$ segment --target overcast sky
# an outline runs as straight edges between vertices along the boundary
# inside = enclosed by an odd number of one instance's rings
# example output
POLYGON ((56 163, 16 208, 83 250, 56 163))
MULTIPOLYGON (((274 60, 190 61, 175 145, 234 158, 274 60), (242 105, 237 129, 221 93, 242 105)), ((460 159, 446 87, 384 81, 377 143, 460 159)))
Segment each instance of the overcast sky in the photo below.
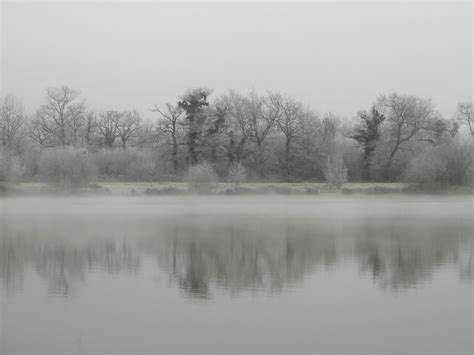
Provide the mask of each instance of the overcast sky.
POLYGON ((472 7, 471 3, 360 3, 296 3, 292 2, 230 3, 107 3, 103 2, 79 3, 3 3, 2 7, 1 94, 12 93, 21 98, 27 110, 32 113, 44 100, 45 87, 65 84, 80 91, 88 105, 97 109, 137 109, 146 117, 154 117, 148 110, 155 104, 173 102, 188 88, 205 86, 214 90, 214 97, 232 88, 243 92, 271 90, 285 92, 322 113, 329 111, 352 118, 359 109, 368 108, 378 94, 395 91, 433 99, 442 115, 452 117, 458 101, 472 99, 472 7))

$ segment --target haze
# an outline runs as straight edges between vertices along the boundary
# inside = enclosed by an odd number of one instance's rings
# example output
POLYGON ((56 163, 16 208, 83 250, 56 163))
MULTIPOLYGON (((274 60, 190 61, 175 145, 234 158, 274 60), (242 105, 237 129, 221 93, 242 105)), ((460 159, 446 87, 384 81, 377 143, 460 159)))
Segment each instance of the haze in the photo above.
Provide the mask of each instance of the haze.
POLYGON ((352 118, 358 110, 367 108, 380 93, 395 91, 433 99, 443 116, 452 117, 459 101, 471 99, 472 93, 472 3, 307 3, 247 3, 102 3, 19 3, 3 2, 2 7, 2 63, 1 94, 11 93, 21 98, 28 112, 32 112, 44 101, 45 87, 66 84, 80 91, 88 104, 98 110, 115 109, 137 109, 145 118, 154 117, 150 110, 154 104, 173 102, 188 88, 202 86, 212 88, 217 95, 232 88, 243 92, 272 90, 285 92, 320 112, 330 111, 352 118))

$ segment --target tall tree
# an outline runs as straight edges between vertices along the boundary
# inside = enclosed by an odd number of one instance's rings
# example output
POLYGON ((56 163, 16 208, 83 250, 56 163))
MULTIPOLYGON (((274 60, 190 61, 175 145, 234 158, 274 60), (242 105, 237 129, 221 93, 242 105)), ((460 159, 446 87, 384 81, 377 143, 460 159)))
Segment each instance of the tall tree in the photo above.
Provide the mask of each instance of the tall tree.
POLYGON ((230 167, 241 162, 249 153, 247 148, 252 132, 250 124, 248 105, 248 99, 244 96, 232 90, 219 99, 217 105, 225 110, 226 114, 226 121, 223 129, 224 141, 223 146, 224 154, 227 158, 228 162, 228 167, 230 167))
POLYGON ((198 163, 201 154, 203 129, 204 124, 208 117, 205 108, 210 105, 207 100, 212 91, 207 88, 197 88, 186 92, 178 103, 178 106, 184 110, 187 129, 187 141, 190 159, 193 165, 198 163))
POLYGON ((68 118, 67 123, 66 121, 69 134, 69 142, 74 148, 81 144, 85 134, 84 134, 87 127, 87 119, 84 104, 80 103, 81 104, 71 105, 67 108, 67 114, 68 118))
POLYGON ((326 163, 328 151, 327 142, 324 142, 325 131, 322 121, 317 113, 309 109, 305 109, 299 123, 300 126, 297 139, 295 140, 297 152, 292 159, 294 161, 292 169, 298 177, 323 179, 323 168, 326 163))
POLYGON ((202 148, 208 155, 206 156, 212 164, 217 163, 218 156, 221 155, 223 139, 222 134, 224 130, 225 123, 227 114, 227 108, 213 105, 207 109, 207 119, 204 126, 204 133, 201 140, 202 148))
POLYGON ((180 105, 165 104, 166 109, 161 109, 155 105, 154 112, 158 112, 161 116, 158 122, 158 134, 159 134, 165 137, 166 144, 171 146, 171 153, 174 171, 177 172, 179 167, 178 156, 178 151, 179 145, 183 144, 179 139, 179 130, 184 111, 180 105))
POLYGON ((302 104, 288 97, 281 98, 281 114, 276 121, 279 128, 285 138, 285 153, 284 157, 285 173, 288 182, 290 178, 292 155, 292 149, 296 141, 299 137, 301 126, 301 122, 303 114, 303 109, 302 104))
POLYGON ((249 96, 249 113, 251 134, 250 139, 257 145, 258 153, 258 164, 261 176, 263 176, 265 171, 264 166, 265 159, 264 154, 264 141, 282 114, 281 105, 281 95, 271 93, 262 98, 255 93, 251 93, 249 96))
POLYGON ((377 105, 387 119, 389 134, 389 154, 384 167, 384 174, 385 178, 389 178, 392 163, 394 158, 403 146, 418 134, 426 130, 431 121, 438 116, 431 101, 408 95, 400 95, 396 93, 380 96, 377 102, 377 105))
POLYGON ((363 163, 363 179, 368 180, 371 178, 370 173, 370 168, 371 166, 373 153, 376 147, 380 137, 379 127, 385 119, 385 116, 380 113, 375 107, 372 107, 370 114, 364 111, 358 112, 358 115, 361 121, 356 127, 354 131, 350 137, 357 141, 357 142, 362 148, 364 152, 363 163))

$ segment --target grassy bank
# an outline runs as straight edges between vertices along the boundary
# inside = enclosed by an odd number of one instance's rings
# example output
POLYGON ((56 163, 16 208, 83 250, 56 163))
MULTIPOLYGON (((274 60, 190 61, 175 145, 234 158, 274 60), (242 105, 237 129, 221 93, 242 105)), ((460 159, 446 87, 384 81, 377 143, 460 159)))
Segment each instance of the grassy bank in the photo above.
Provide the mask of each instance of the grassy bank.
MULTIPOLYGON (((222 195, 229 194, 283 194, 292 195, 315 194, 359 194, 396 193, 400 193, 406 190, 409 185, 401 183, 347 183, 341 190, 330 190, 325 183, 314 183, 310 182, 298 183, 265 183, 241 183, 235 191, 235 184, 229 183, 218 183, 213 186, 210 193, 222 195)), ((82 190, 82 192, 91 193, 97 193, 117 195, 131 195, 135 194, 160 195, 184 194, 189 192, 189 187, 188 183, 182 182, 155 182, 151 183, 143 182, 97 182, 82 190)), ((51 188, 44 184, 40 183, 20 183, 10 187, 10 189, 13 193, 24 194, 41 194, 51 192, 51 188)))

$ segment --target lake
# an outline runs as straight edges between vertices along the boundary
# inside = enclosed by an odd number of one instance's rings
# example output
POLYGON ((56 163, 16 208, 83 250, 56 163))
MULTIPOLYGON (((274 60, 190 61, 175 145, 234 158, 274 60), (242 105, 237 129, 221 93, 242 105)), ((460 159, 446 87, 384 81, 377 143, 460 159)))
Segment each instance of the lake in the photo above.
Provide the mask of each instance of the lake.
POLYGON ((1 354, 154 354, 158 353, 273 354, 473 354, 473 197, 416 196, 315 196, 189 197, 21 197, 0 199, 0 240, 1 354))

